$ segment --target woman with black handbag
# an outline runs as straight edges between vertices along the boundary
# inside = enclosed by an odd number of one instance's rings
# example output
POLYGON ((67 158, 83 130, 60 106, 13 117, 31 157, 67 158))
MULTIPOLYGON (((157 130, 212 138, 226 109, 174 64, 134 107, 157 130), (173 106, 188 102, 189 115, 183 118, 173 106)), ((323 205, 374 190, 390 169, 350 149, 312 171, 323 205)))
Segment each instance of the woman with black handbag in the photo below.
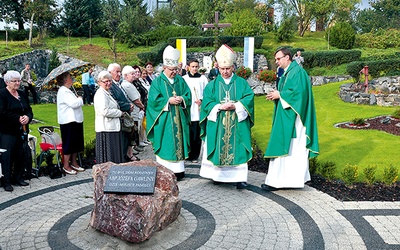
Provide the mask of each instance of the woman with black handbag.
POLYGON ((0 148, 8 150, 1 154, 1 161, 3 177, 3 184, 5 191, 11 192, 13 189, 12 184, 19 186, 26 186, 30 184, 23 180, 25 161, 29 160, 24 157, 23 150, 24 140, 28 140, 24 135, 24 126, 26 127, 26 131, 29 131, 28 124, 33 120, 33 113, 28 98, 23 91, 19 90, 21 83, 21 76, 19 72, 15 71, 9 71, 5 74, 4 79, 7 87, 0 90, 0 121, 0 148))

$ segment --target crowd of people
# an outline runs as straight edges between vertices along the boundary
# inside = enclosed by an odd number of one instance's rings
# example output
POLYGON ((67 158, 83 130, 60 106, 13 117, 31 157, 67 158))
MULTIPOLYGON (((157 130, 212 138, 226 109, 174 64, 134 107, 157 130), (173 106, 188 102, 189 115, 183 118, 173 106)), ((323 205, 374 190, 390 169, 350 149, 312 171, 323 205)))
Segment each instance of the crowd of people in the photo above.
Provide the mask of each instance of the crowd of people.
MULTIPOLYGON (((63 153, 62 167, 65 173, 73 175, 85 170, 77 161, 77 156, 84 146, 82 105, 87 104, 94 104, 96 137, 95 154, 97 163, 113 162, 117 164, 132 161, 139 161, 138 154, 146 146, 151 145, 156 156, 156 161, 174 172, 178 180, 185 178, 185 161, 196 163, 201 159, 200 176, 212 180, 215 185, 223 183, 235 183, 238 190, 247 187, 248 163, 252 158, 252 151, 251 129, 254 124, 254 94, 246 80, 235 74, 236 53, 227 45, 222 45, 215 55, 216 61, 207 78, 198 72, 200 62, 196 59, 190 59, 186 68, 182 68, 179 50, 167 45, 163 53, 163 70, 156 74, 152 63, 147 63, 144 67, 127 65, 122 68, 118 63, 111 63, 105 71, 99 72, 95 83, 92 69, 82 76, 84 96, 79 96, 72 87, 73 81, 69 71, 59 75, 56 80, 60 87, 57 94, 57 115, 61 133, 63 153)), ((294 61, 288 49, 283 48, 275 52, 275 60, 280 70, 276 89, 267 94, 266 99, 275 103, 271 136, 265 155, 271 161, 265 183, 261 185, 262 189, 269 191, 281 188, 302 188, 309 179, 308 158, 318 155, 318 140, 315 110, 310 82, 305 70, 294 61)), ((13 191, 12 184, 24 186, 29 184, 23 180, 23 157, 19 157, 24 139, 21 135, 26 130, 33 117, 27 93, 19 89, 24 80, 29 84, 31 78, 23 76, 30 68, 26 66, 22 74, 15 71, 8 71, 4 76, 5 88, 0 90, 0 118, 9 120, 9 123, 0 123, 0 148, 5 149, 1 156, 3 188, 7 191, 13 191)), ((30 90, 29 86, 24 90, 30 90)))

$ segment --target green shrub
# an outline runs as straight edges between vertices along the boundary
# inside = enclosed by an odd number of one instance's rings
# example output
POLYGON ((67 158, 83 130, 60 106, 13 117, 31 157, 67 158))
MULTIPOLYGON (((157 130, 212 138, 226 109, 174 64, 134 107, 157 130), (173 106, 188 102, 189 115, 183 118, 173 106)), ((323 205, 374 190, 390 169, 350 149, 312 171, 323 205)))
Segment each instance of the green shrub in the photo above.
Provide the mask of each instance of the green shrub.
POLYGON ((333 27, 328 30, 329 34, 325 37, 327 38, 330 45, 336 47, 340 49, 349 49, 353 48, 355 41, 355 32, 351 25, 348 23, 340 22, 336 24, 333 27))
POLYGON ((227 13, 225 17, 224 22, 230 23, 233 25, 223 30, 225 34, 232 36, 255 36, 260 34, 264 29, 264 23, 258 18, 254 15, 253 10, 247 9, 243 9, 237 12, 227 13))
POLYGON ((377 168, 376 166, 369 166, 365 168, 364 169, 363 171, 365 176, 366 182, 370 185, 372 185, 375 181, 375 175, 377 168))
POLYGON ((350 185, 354 183, 357 179, 359 174, 358 173, 358 166, 356 165, 351 165, 347 164, 341 173, 344 181, 347 185, 350 185))
POLYGON ((352 124, 356 126, 361 126, 365 125, 365 119, 363 118, 356 118, 352 119, 352 124))
POLYGON ((393 115, 394 117, 400 119, 400 108, 398 108, 394 111, 393 115))
POLYGON ((95 155, 95 148, 96 140, 94 139, 92 140, 91 140, 87 143, 85 144, 84 149, 84 154, 87 158, 92 157, 96 156, 95 155))
POLYGON ((326 161, 328 162, 324 162, 319 165, 319 169, 317 169, 320 174, 329 180, 331 180, 335 178, 335 174, 336 170, 337 167, 335 163, 331 161, 326 161))
POLYGON ((265 82, 275 82, 277 77, 276 74, 277 73, 273 70, 269 70, 265 69, 264 70, 260 70, 258 74, 256 76, 258 80, 265 82))
POLYGON ((313 157, 315 158, 310 158, 309 161, 309 170, 311 175, 314 175, 319 167, 320 163, 318 161, 317 157, 313 157))
POLYGON ((365 34, 357 35, 356 38, 355 45, 359 47, 372 48, 384 49, 389 48, 393 48, 400 47, 400 30, 396 29, 389 29, 385 30, 380 30, 377 32, 363 33, 365 34))
POLYGON ((360 71, 364 66, 368 66, 368 69, 369 75, 375 78, 388 75, 388 73, 400 70, 400 59, 391 59, 387 60, 367 61, 354 61, 348 64, 347 63, 346 69, 347 73, 352 76, 355 80, 356 81, 358 81, 360 76, 360 71))
POLYGON ((160 64, 158 63, 162 62, 162 56, 164 49, 169 45, 165 42, 162 42, 154 46, 150 52, 146 52, 138 53, 137 55, 139 59, 139 63, 143 65, 144 64, 148 62, 152 62, 154 66, 155 65, 160 64))
MULTIPOLYGON (((349 62, 356 61, 360 60, 361 56, 361 50, 330 50, 328 51, 324 51, 310 52, 306 51, 302 53, 305 61, 304 64, 304 68, 325 67, 336 66, 342 64, 346 64, 349 62)), ((358 73, 360 69, 356 72, 358 73)))
POLYGON ((274 34, 275 34, 275 38, 276 42, 290 42, 294 37, 295 32, 297 31, 296 18, 289 18, 284 21, 282 25, 278 28, 274 34))
POLYGON ((248 79, 252 73, 251 69, 247 67, 241 66, 237 68, 235 72, 237 75, 245 79, 248 79))
POLYGON ((49 72, 54 69, 61 65, 61 63, 58 57, 58 52, 57 47, 53 46, 52 49, 50 56, 49 65, 49 72))
POLYGON ((384 169, 383 178, 383 182, 387 185, 392 185, 397 181, 398 177, 398 169, 396 168, 392 165, 388 166, 390 167, 385 167, 384 169))

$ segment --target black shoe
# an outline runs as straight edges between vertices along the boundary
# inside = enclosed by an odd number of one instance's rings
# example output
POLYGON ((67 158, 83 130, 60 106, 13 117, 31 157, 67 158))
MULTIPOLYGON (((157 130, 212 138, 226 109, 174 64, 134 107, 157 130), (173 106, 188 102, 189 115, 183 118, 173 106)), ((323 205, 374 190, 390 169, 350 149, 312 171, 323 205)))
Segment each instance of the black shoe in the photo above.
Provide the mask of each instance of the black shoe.
POLYGON ((12 192, 14 189, 13 188, 9 183, 7 186, 7 183, 4 187, 4 190, 8 192, 12 192))
POLYGON ((261 184, 261 188, 266 191, 276 191, 279 189, 265 184, 261 184))
POLYGON ((175 173, 175 177, 176 176, 178 181, 182 180, 185 176, 185 172, 180 172, 182 173, 175 173))
POLYGON ((236 188, 239 189, 244 189, 249 185, 245 182, 237 182, 236 188))
POLYGON ((24 181, 18 181, 18 183, 17 181, 15 185, 20 186, 27 186, 30 184, 24 181))

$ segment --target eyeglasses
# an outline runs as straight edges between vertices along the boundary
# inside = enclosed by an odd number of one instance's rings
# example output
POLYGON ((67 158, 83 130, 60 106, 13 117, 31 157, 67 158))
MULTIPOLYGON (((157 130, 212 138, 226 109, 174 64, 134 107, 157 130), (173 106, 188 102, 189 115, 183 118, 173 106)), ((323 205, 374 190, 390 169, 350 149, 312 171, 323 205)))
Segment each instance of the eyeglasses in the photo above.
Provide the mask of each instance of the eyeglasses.
POLYGON ((102 83, 111 83, 113 81, 111 80, 101 80, 102 83))
POLYGON ((18 83, 22 81, 20 80, 12 80, 9 82, 14 83, 18 83))
POLYGON ((166 69, 170 70, 172 72, 177 72, 178 70, 178 68, 173 68, 173 69, 166 67, 166 69))
POLYGON ((279 61, 283 58, 287 56, 288 55, 284 55, 284 56, 277 58, 275 58, 275 61, 279 61))

